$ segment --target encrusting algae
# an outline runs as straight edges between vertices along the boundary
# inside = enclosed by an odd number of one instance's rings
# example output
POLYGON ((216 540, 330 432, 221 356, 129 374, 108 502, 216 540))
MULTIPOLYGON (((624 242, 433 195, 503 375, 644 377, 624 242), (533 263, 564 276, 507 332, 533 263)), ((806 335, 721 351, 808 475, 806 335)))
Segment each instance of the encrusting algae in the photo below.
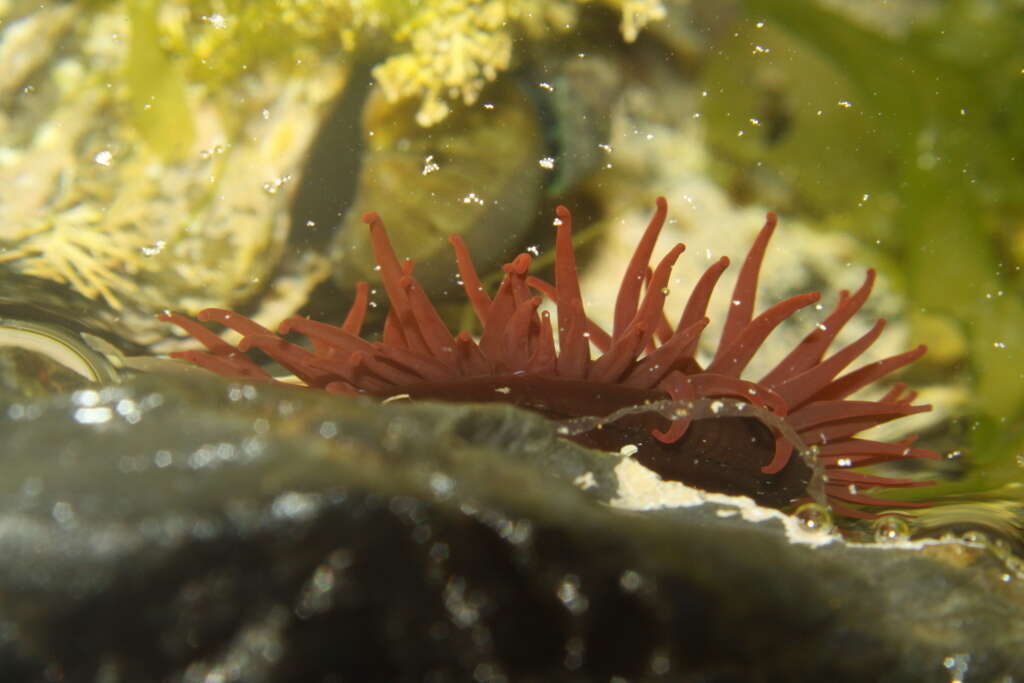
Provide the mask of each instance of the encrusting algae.
MULTIPOLYGON (((196 82, 181 88, 137 92, 133 85, 165 75, 126 68, 147 51, 162 52, 164 46, 135 39, 136 23, 146 23, 156 36, 162 25, 152 3, 138 3, 153 10, 128 13, 115 5, 43 7, 26 16, 2 15, 17 8, 0 6, 0 51, 17 67, 0 80, 0 95, 7 95, 8 106, 0 107, 0 128, 6 135, 0 151, 0 267, 11 272, 53 280, 124 313, 152 310, 171 300, 191 311, 208 305, 234 305, 263 291, 278 262, 287 234, 291 182, 328 105, 342 82, 338 64, 310 68, 303 78, 289 80, 270 70, 216 92, 196 82), (28 47, 22 35, 29 28, 46 49, 28 47), (185 112, 192 125, 184 126, 161 111, 185 112), (225 109, 220 98, 231 98, 244 104, 225 109), (190 130, 184 139, 174 132, 190 130)), ((132 317, 126 326, 140 341, 151 327, 148 315, 132 317)), ((155 70, 176 70, 174 60, 149 59, 155 70)), ((302 304, 306 290, 292 296, 288 311, 302 304)), ((305 272, 325 272, 314 263, 305 272)))
MULTIPOLYGON (((523 36, 535 41, 569 31, 575 26, 579 7, 599 0, 427 0, 422 2, 391 0, 326 0, 314 3, 291 0, 257 3, 240 0, 209 0, 202 2, 166 2, 161 21, 162 34, 171 49, 190 56, 194 78, 203 81, 235 80, 242 70, 251 70, 269 59, 285 64, 319 59, 318 55, 340 48, 348 52, 383 51, 385 57, 372 72, 391 101, 409 98, 421 99, 416 119, 421 126, 431 126, 443 120, 451 110, 450 101, 474 104, 484 86, 512 66, 516 41, 523 36)), ((660 0, 600 0, 602 4, 621 11, 620 29, 624 40, 631 43, 648 23, 662 19, 667 14, 660 0)))

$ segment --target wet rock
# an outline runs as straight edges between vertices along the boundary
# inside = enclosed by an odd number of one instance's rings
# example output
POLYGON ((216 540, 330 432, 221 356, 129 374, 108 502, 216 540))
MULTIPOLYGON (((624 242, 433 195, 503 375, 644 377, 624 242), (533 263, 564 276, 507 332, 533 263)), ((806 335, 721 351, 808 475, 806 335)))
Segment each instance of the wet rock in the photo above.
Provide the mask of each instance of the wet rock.
POLYGON ((831 543, 818 549, 790 543, 778 522, 751 523, 711 506, 656 512, 626 512, 605 505, 616 494, 616 456, 591 452, 556 438, 549 422, 509 407, 371 403, 301 391, 171 375, 143 377, 119 385, 36 402, 3 400, 0 413, 5 445, 0 470, 0 680, 206 681, 414 680, 418 681, 625 680, 948 680, 953 672, 976 681, 1023 675, 1024 589, 979 549, 947 544, 918 551, 831 543))

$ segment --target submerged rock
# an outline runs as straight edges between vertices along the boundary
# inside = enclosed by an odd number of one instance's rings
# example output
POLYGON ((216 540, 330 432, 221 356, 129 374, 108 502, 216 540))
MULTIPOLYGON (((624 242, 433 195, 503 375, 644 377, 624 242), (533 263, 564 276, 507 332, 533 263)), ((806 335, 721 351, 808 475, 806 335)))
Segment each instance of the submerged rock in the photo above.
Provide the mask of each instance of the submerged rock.
POLYGON ((428 681, 575 680, 948 680, 953 673, 972 681, 1024 675, 1024 588, 984 551, 952 542, 919 549, 851 545, 836 539, 819 547, 791 543, 778 521, 751 523, 722 505, 644 512, 613 509, 620 456, 589 451, 556 437, 550 422, 510 407, 366 402, 303 391, 170 375, 146 377, 37 402, 2 400, 0 416, 6 446, 0 460, 0 677, 4 680, 205 681, 424 680, 428 681))

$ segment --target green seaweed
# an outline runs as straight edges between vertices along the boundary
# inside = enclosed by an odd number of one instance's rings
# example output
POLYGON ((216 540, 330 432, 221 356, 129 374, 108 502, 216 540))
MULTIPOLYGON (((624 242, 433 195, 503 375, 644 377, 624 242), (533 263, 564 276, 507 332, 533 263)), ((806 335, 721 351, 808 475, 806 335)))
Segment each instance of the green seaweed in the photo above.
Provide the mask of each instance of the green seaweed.
POLYGON ((126 6, 131 27, 128 59, 124 69, 124 77, 128 87, 130 115, 136 129, 151 149, 164 159, 174 159, 190 149, 195 134, 192 114, 186 98, 185 77, 181 66, 166 55, 160 45, 160 32, 156 21, 160 0, 127 0, 126 6))
MULTIPOLYGON (((934 368, 936 375, 966 371, 972 382, 971 410, 977 417, 977 427, 968 434, 979 462, 999 462, 1002 475, 1015 471, 1014 457, 1024 446, 1024 436, 1008 427, 1024 417, 1024 304, 1021 265, 1013 262, 1011 244, 1019 237, 1024 185, 1024 166, 1013 150, 1024 146, 1024 119, 1015 115, 1024 99, 1022 32, 1024 17, 1007 3, 950 3, 893 38, 811 3, 789 0, 746 0, 748 16, 727 47, 712 58, 704 75, 711 140, 723 155, 767 187, 789 188, 790 209, 818 216, 822 222, 879 243, 898 267, 886 273, 905 287, 919 342, 943 341, 923 338, 930 319, 943 318, 963 337, 967 355, 960 367, 934 368)), ((976 490, 982 481, 963 482, 976 490)))

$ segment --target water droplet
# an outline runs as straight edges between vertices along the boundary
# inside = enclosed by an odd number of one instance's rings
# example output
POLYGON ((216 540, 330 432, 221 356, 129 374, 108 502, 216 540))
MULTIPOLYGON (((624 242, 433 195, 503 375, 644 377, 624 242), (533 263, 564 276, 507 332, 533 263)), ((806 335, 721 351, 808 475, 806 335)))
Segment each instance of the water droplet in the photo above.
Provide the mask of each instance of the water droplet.
POLYGON ((290 173, 276 178, 271 181, 263 183, 262 188, 264 192, 270 195, 274 195, 287 184, 291 181, 292 177, 290 173))
POLYGON ((874 521, 874 538, 877 543, 893 543, 906 541, 910 538, 911 532, 911 528, 907 519, 901 516, 895 515, 885 515, 874 521))
POLYGON ((626 570, 621 575, 619 581, 620 586, 627 592, 633 593, 642 586, 643 580, 640 574, 633 570, 626 570))
POLYGON ((166 242, 163 240, 158 240, 151 246, 144 246, 140 247, 140 250, 144 256, 149 257, 157 255, 163 251, 166 246, 166 242))
POLYGON ((311 518, 317 511, 320 501, 318 495, 289 491, 277 496, 271 504, 271 513, 276 519, 301 521, 311 518))
POLYGON ((75 522, 75 514, 71 504, 65 501, 59 501, 53 505, 52 512, 53 519, 63 526, 72 526, 75 522))
POLYGON ((663 676, 668 673, 671 668, 671 660, 667 652, 661 651, 657 651, 651 655, 650 668, 651 672, 657 676, 663 676))
POLYGON ((956 653, 944 658, 942 664, 949 671, 950 679, 950 683, 962 683, 968 670, 971 658, 970 654, 964 653, 956 653))
POLYGON ((453 493, 455 486, 454 480, 449 476, 440 472, 436 472, 430 475, 429 484, 431 489, 435 496, 443 500, 449 498, 453 493))
POLYGON ((832 529, 833 525, 833 519, 831 511, 825 506, 812 502, 808 502, 799 506, 793 515, 807 530, 816 531, 828 531, 832 529))
POLYGON ((113 417, 113 412, 109 407, 101 406, 102 407, 80 408, 75 411, 74 418, 79 424, 102 424, 107 422, 113 417))
POLYGON ((227 25, 227 19, 219 13, 214 13, 210 15, 205 15, 201 17, 202 20, 210 24, 215 28, 220 29, 225 29, 227 25))
POLYGON ((433 155, 427 155, 424 160, 424 165, 421 174, 425 176, 436 171, 440 170, 440 166, 435 162, 433 155))
POLYGON ((91 407, 95 406, 99 403, 100 397, 99 392, 90 389, 75 391, 72 395, 72 402, 80 406, 87 407, 91 407))
POLYGON ((586 611, 589 605, 589 601, 585 595, 580 591, 580 581, 579 577, 573 574, 566 574, 556 590, 556 594, 560 601, 574 614, 580 614, 586 611))
POLYGON ((33 476, 25 479, 21 486, 21 492, 27 496, 37 496, 44 490, 44 484, 42 479, 38 477, 33 476))

